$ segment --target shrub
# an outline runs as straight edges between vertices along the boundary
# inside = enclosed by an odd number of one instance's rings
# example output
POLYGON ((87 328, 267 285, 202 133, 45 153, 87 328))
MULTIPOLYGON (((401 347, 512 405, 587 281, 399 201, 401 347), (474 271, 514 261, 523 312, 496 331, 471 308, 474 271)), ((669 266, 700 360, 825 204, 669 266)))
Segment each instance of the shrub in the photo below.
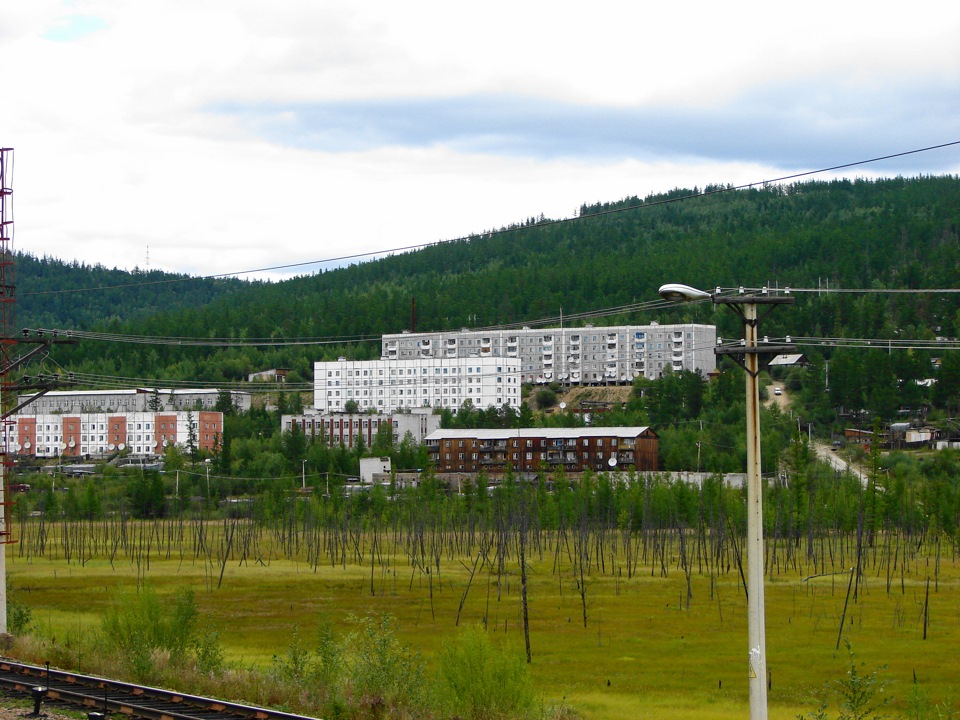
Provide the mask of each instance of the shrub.
MULTIPOLYGON (((838 707, 837 720, 882 720, 889 717, 884 711, 892 698, 884 696, 885 684, 878 675, 882 667, 865 673, 858 669, 850 643, 846 642, 849 659, 849 667, 844 677, 837 680, 828 687, 828 694, 832 694, 838 707)), ((829 697, 823 697, 815 714, 799 715, 797 720, 829 720, 827 709, 829 705, 829 697)))
POLYGON ((7 582, 7 629, 13 635, 20 635, 29 632, 33 623, 32 610, 29 606, 22 602, 18 594, 13 593, 14 588, 12 582, 8 577, 7 582))
POLYGON ((128 670, 141 682, 147 679, 157 670, 157 658, 162 655, 168 656, 170 665, 180 666, 188 656, 188 651, 195 648, 199 611, 192 591, 187 589, 177 590, 172 601, 161 600, 151 588, 146 587, 132 597, 126 595, 112 608, 107 611, 102 621, 102 640, 108 650, 115 650, 128 670))
POLYGON ((447 646, 439 655, 440 670, 444 687, 440 690, 443 703, 451 713, 472 720, 489 720, 495 718, 517 718, 532 712, 536 700, 528 667, 522 654, 509 652, 494 645, 482 627, 474 626, 463 630, 455 642, 447 646))
POLYGON ((350 620, 359 627, 343 639, 341 652, 346 670, 345 681, 353 696, 371 707, 385 705, 392 708, 399 705, 414 706, 422 699, 423 664, 419 654, 399 642, 392 626, 394 618, 386 613, 377 618, 351 616, 350 620))
POLYGON ((275 678, 282 681, 297 684, 303 684, 311 674, 313 663, 310 652, 305 646, 300 636, 299 627, 294 625, 292 642, 288 645, 285 655, 281 656, 274 655, 272 659, 272 673, 275 678))
POLYGON ((542 388, 535 393, 535 400, 536 404, 539 409, 544 409, 552 407, 557 404, 557 396, 555 392, 549 388, 542 388))

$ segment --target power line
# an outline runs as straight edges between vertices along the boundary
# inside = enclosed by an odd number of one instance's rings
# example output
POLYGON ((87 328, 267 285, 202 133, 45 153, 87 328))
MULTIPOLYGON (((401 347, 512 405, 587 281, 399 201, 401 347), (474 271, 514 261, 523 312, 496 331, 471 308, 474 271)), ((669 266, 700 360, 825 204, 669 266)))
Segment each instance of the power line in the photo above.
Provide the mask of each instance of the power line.
MULTIPOLYGON (((275 338, 213 338, 203 337, 130 335, 67 329, 27 329, 23 333, 28 333, 107 342, 193 347, 278 347, 353 344, 380 341, 383 335, 361 335, 279 339, 275 338)), ((554 325, 560 321, 573 322, 667 308, 674 304, 660 299, 596 310, 512 323, 472 328, 473 332, 488 332, 511 329, 554 325)))
POLYGON ((284 339, 268 338, 204 338, 180 336, 150 336, 95 332, 79 330, 57 330, 39 329, 35 330, 25 329, 25 332, 34 332, 40 334, 56 334, 67 338, 122 343, 180 346, 218 347, 267 347, 312 346, 361 343, 380 339, 380 335, 363 335, 284 339))

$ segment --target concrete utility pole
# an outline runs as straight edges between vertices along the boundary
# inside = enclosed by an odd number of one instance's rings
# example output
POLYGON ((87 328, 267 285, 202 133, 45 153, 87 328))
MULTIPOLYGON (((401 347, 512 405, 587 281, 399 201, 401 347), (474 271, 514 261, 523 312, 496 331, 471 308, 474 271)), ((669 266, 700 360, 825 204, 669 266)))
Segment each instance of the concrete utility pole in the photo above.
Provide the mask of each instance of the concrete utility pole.
POLYGON ((792 352, 795 348, 791 345, 758 344, 758 330, 760 322, 776 305, 794 303, 796 298, 785 295, 773 295, 765 288, 758 294, 745 294, 742 288, 738 294, 725 296, 707 293, 684 285, 670 284, 661 287, 659 293, 665 299, 676 302, 684 302, 710 299, 714 304, 725 305, 741 318, 743 325, 744 342, 739 346, 715 348, 715 355, 729 355, 746 371, 747 508, 747 538, 746 543, 748 596, 749 696, 751 720, 767 720, 767 674, 765 628, 765 607, 763 577, 764 565, 763 540, 760 412, 758 375, 773 356, 792 352), (758 306, 766 307, 767 311, 762 316, 758 314, 758 306), (769 356, 762 362, 761 355, 769 356))
POLYGON ((10 382, 10 373, 27 361, 43 353, 48 355, 50 344, 76 341, 58 339, 56 335, 37 330, 37 337, 31 337, 31 331, 15 332, 14 323, 16 303, 15 282, 15 256, 13 250, 14 225, 12 207, 13 148, 0 148, 0 633, 7 633, 6 555, 4 547, 11 542, 7 516, 7 470, 11 465, 8 442, 9 417, 43 394, 63 384, 73 384, 72 377, 63 383, 59 375, 40 375, 35 378, 24 377, 16 384, 10 382), (40 391, 31 398, 8 410, 17 392, 31 389, 40 391), (26 343, 34 343, 38 346, 16 358, 17 346, 26 343))

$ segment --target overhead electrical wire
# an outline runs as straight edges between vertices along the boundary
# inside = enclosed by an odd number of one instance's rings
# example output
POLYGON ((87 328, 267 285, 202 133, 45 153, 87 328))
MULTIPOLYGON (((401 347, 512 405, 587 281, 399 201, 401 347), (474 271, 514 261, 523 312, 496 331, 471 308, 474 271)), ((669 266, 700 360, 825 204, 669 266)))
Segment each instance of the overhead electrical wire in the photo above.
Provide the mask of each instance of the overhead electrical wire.
POLYGON ((279 339, 273 338, 210 338, 175 336, 154 336, 132 335, 75 330, 26 329, 25 332, 34 332, 40 335, 51 334, 72 339, 82 339, 122 343, 183 346, 220 347, 280 347, 304 345, 309 346, 340 344, 349 344, 380 340, 381 335, 330 336, 332 337, 279 339))
MULTIPOLYGON (((278 347, 342 345, 381 341, 383 335, 361 335, 279 339, 275 338, 219 338, 176 336, 150 336, 61 329, 25 329, 25 333, 33 332, 38 334, 106 342, 192 347, 278 347)), ((471 332, 487 332, 506 331, 527 327, 554 327, 563 323, 584 321, 620 315, 674 308, 678 305, 671 301, 657 299, 648 301, 594 310, 502 324, 471 328, 471 332)), ((801 288, 786 287, 782 288, 719 288, 714 291, 714 297, 727 297, 745 293, 756 294, 764 293, 851 294, 931 294, 960 293, 960 288, 905 289, 801 288)), ((684 304, 693 305, 712 302, 710 297, 684 304)), ((428 331, 437 334, 451 331, 428 331)))
MULTIPOLYGON (((78 330, 41 328, 35 329, 26 328, 23 332, 69 338, 121 343, 179 346, 212 347, 278 347, 336 345, 380 341, 383 335, 363 335, 281 339, 273 338, 216 338, 202 337, 129 335, 78 330)), ((584 312, 505 324, 471 328, 475 332, 517 329, 517 328, 555 325, 557 322, 576 321, 627 314, 671 307, 672 303, 658 299, 650 301, 584 312)))

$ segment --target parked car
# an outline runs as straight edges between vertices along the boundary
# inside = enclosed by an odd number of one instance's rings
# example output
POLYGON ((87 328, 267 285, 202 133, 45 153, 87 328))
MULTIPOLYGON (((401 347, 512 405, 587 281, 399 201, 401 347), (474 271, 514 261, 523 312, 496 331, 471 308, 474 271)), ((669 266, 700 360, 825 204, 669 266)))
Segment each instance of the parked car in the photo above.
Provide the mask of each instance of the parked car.
POLYGON ((782 389, 779 387, 775 387, 774 390, 774 394, 778 396, 782 395, 782 389))

